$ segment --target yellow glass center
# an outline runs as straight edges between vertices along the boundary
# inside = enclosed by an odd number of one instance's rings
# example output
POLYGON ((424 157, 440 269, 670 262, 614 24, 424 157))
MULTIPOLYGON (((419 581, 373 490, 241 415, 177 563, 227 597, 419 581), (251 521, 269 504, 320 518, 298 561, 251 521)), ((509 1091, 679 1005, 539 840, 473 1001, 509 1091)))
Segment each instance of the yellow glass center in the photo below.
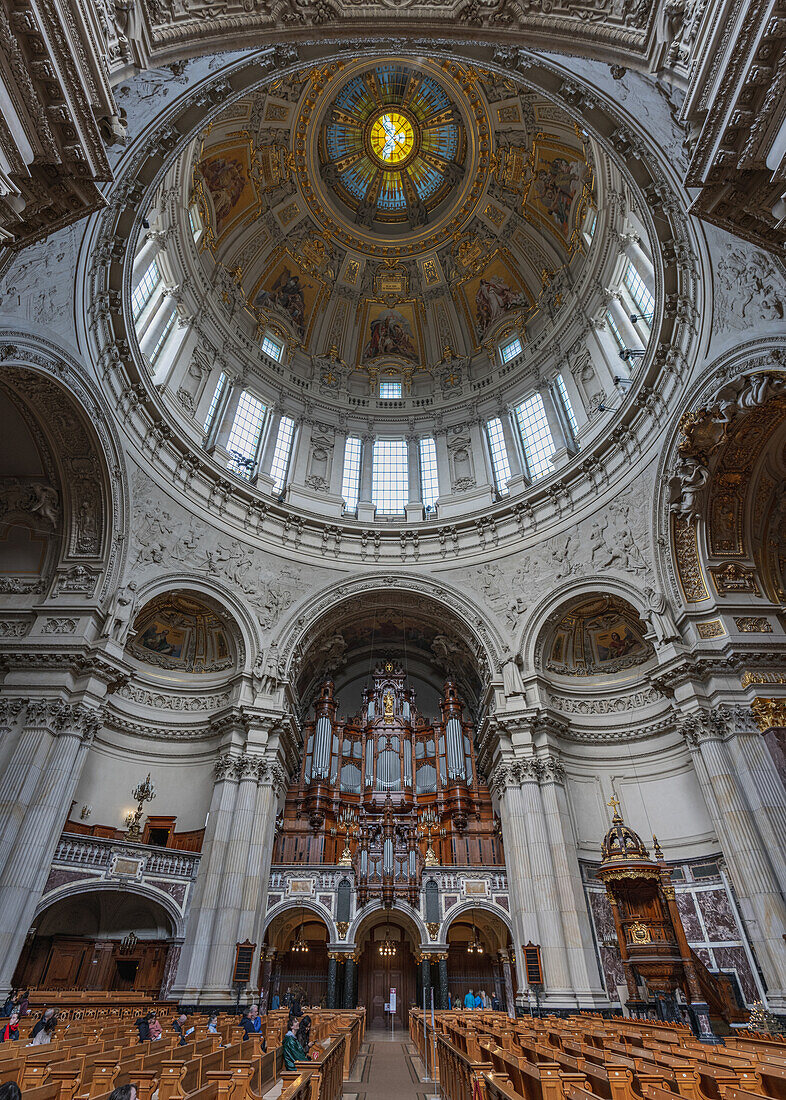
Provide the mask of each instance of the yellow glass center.
POLYGON ((379 160, 388 165, 395 165, 406 159, 412 151, 415 140, 413 125, 407 117, 394 110, 389 110, 378 117, 372 125, 370 132, 370 142, 372 151, 379 160))

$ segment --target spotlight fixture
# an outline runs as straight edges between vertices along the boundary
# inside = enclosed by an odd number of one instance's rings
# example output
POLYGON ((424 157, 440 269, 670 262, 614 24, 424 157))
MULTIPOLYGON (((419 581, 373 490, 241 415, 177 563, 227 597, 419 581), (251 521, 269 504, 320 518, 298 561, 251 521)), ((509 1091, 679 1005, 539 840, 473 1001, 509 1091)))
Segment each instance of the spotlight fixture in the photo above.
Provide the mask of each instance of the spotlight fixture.
POLYGON ((631 378, 627 378, 619 376, 614 376, 614 384, 619 385, 629 386, 633 384, 633 380, 631 378))
POLYGON ((624 348, 619 351, 619 357, 626 362, 636 358, 641 358, 646 354, 645 349, 634 349, 624 348))
POLYGON ((301 920, 297 935, 292 944, 291 949, 292 953, 308 953, 309 949, 308 943, 303 937, 303 917, 301 913, 301 920))

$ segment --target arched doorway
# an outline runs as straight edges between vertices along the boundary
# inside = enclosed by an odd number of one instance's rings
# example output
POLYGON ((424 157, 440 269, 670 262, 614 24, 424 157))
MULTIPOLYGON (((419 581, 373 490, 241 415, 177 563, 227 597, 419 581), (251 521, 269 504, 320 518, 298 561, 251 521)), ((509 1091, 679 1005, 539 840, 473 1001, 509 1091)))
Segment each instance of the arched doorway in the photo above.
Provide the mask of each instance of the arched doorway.
POLYGON ((509 930, 501 918, 485 909, 473 908, 458 914, 450 924, 447 935, 448 949, 448 988, 453 1008, 462 1005, 469 989, 476 993, 485 992, 489 1001, 495 997, 503 1011, 513 1012, 516 987, 515 968, 509 930))
POLYGON ((14 986, 50 989, 112 990, 158 994, 161 988, 174 931, 172 921, 164 908, 154 900, 128 892, 101 890, 69 896, 54 902, 36 917, 35 933, 22 951, 13 980, 14 986))
POLYGON ((416 954, 420 943, 415 924, 398 910, 375 910, 361 925, 356 936, 358 956, 358 1007, 365 1007, 367 1027, 374 1029, 391 1027, 391 1015, 384 1007, 391 1002, 391 991, 395 989, 395 1010, 392 1014, 395 1028, 407 1028, 409 1009, 417 1003, 417 971, 416 954))
POLYGON ((274 952, 268 1007, 277 995, 281 1007, 300 999, 302 1006, 325 1006, 327 1002, 327 983, 329 930, 320 916, 307 908, 294 906, 275 916, 265 933, 268 956, 274 952))

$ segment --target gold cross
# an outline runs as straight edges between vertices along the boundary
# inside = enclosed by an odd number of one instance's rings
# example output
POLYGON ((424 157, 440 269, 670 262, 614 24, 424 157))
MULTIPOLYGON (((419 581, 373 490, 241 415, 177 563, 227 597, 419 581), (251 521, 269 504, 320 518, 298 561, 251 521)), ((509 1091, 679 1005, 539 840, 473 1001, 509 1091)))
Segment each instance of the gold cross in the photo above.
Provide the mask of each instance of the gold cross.
POLYGON ((613 795, 612 799, 607 803, 608 806, 613 808, 615 816, 616 816, 619 810, 620 802, 616 795, 613 795))

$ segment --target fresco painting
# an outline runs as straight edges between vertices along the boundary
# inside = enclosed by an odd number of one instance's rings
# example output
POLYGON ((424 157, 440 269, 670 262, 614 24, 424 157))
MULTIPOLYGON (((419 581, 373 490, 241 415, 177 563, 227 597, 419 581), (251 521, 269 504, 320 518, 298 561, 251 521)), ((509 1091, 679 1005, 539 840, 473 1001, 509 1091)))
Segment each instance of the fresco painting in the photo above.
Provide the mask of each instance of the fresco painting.
POLYGON ((287 254, 277 262, 263 279, 253 298, 253 306, 277 316, 292 326, 300 340, 304 340, 312 312, 320 294, 321 284, 300 267, 290 255, 287 254))
POLYGON ((362 349, 362 362, 368 362, 383 356, 398 356, 413 362, 418 362, 420 358, 415 334, 416 326, 413 306, 402 303, 395 307, 373 306, 370 312, 366 329, 366 339, 362 349))
POLYGON ((496 253, 480 275, 468 280, 463 286, 466 303, 478 334, 482 338, 490 327, 501 317, 513 311, 527 307, 529 302, 518 278, 511 266, 496 253))
POLYGON ((248 145, 244 144, 223 149, 199 162, 199 169, 212 200, 215 213, 217 234, 221 233, 226 226, 255 202, 257 197, 249 175, 250 165, 248 145))
POLYGON ((552 146, 535 143, 534 162, 531 180, 524 203, 535 211, 566 240, 571 236, 575 210, 579 204, 586 185, 591 187, 592 171, 578 152, 562 145, 552 146))

